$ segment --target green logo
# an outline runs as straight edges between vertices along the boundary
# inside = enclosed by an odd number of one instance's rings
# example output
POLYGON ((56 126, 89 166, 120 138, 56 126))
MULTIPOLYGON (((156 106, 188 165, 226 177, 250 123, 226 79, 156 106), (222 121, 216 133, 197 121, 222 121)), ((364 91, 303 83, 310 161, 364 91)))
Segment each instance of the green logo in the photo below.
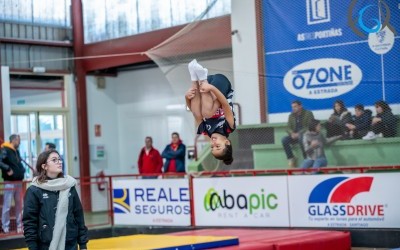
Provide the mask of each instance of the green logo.
POLYGON ((228 209, 228 210, 236 208, 243 210, 248 210, 250 214, 260 209, 264 209, 275 210, 278 206, 278 199, 277 195, 273 193, 265 194, 264 189, 260 189, 260 193, 252 193, 247 196, 244 194, 240 194, 236 196, 236 197, 230 194, 224 189, 221 196, 214 188, 210 188, 204 197, 204 207, 207 212, 216 210, 220 208, 223 209, 228 209))

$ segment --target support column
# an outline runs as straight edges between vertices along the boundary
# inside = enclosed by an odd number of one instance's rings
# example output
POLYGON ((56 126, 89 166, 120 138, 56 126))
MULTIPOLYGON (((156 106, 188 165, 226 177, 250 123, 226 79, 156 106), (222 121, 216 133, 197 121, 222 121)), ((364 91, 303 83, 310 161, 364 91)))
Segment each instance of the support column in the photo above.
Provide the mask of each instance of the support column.
MULTIPOLYGON (((86 77, 86 72, 84 68, 82 60, 74 60, 75 68, 75 83, 76 89, 77 109, 79 154, 80 174, 81 182, 86 183, 90 182, 90 169, 89 148, 88 125, 87 104, 86 77)), ((84 35, 83 24, 83 13, 81 0, 71 0, 72 8, 72 20, 73 32, 74 54, 75 57, 79 57, 83 56, 84 35)), ((81 186, 81 199, 84 210, 89 212, 91 209, 91 187, 90 183, 85 185, 81 186)))
POLYGON ((0 56, 0 103, 2 107, 0 109, 0 142, 6 141, 4 137, 4 122, 3 103, 3 96, 2 85, 1 68, 1 53, 0 56))

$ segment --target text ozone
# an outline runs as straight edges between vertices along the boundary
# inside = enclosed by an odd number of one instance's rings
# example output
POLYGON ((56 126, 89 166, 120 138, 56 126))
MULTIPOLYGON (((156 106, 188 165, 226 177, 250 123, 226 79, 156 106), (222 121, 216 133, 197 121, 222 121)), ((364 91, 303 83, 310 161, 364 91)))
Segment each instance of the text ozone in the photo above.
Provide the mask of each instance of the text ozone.
POLYGON ((134 197, 135 201, 140 201, 157 202, 161 201, 172 202, 188 202, 189 200, 189 192, 188 188, 180 188, 176 189, 168 188, 167 189, 161 188, 135 188, 134 191, 134 197))
POLYGON ((295 89, 302 89, 305 85, 307 89, 315 87, 321 87, 321 85, 315 85, 318 84, 327 84, 327 86, 332 86, 329 84, 335 84, 335 86, 337 82, 347 82, 352 80, 351 69, 351 65, 346 65, 342 66, 338 66, 337 68, 331 67, 327 68, 323 67, 316 69, 313 68, 301 70, 298 70, 291 72, 295 75, 292 80, 292 84, 295 89))

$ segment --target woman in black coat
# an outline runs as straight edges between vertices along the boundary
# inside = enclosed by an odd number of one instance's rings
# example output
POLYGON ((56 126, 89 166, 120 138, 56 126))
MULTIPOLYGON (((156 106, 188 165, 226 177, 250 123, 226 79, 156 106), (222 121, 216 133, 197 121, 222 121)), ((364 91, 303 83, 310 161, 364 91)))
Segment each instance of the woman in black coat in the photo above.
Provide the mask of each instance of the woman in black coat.
POLYGON ((352 122, 352 118, 351 114, 347 109, 345 106, 344 102, 341 100, 337 100, 334 104, 333 110, 334 110, 333 114, 330 117, 326 124, 327 135, 326 137, 328 138, 341 135, 341 136, 345 136, 348 131, 346 124, 352 122))
POLYGON ((372 119, 371 130, 367 135, 362 138, 366 140, 371 140, 380 137, 395 137, 397 133, 397 117, 393 114, 389 105, 384 101, 379 101, 375 103, 375 107, 377 115, 372 119))
POLYGON ((75 188, 76 180, 70 176, 66 175, 64 176, 62 172, 62 160, 59 154, 56 150, 50 150, 39 154, 36 169, 38 176, 33 179, 32 184, 28 189, 25 196, 23 215, 24 234, 26 243, 30 250, 54 250, 77 250, 79 245, 80 250, 87 249, 86 245, 88 241, 87 230, 85 224, 82 206, 79 197, 75 188))

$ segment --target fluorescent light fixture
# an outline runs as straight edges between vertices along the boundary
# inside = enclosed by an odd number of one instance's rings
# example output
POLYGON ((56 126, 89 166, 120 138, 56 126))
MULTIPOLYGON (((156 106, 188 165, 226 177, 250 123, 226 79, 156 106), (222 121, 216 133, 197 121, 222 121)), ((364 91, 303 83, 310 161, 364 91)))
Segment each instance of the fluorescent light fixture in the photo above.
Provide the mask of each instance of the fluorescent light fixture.
POLYGON ((166 106, 166 109, 169 110, 184 110, 186 109, 186 105, 184 104, 170 104, 166 106))
POLYGON ((45 73, 46 72, 46 68, 44 67, 33 67, 32 71, 35 73, 45 73))

